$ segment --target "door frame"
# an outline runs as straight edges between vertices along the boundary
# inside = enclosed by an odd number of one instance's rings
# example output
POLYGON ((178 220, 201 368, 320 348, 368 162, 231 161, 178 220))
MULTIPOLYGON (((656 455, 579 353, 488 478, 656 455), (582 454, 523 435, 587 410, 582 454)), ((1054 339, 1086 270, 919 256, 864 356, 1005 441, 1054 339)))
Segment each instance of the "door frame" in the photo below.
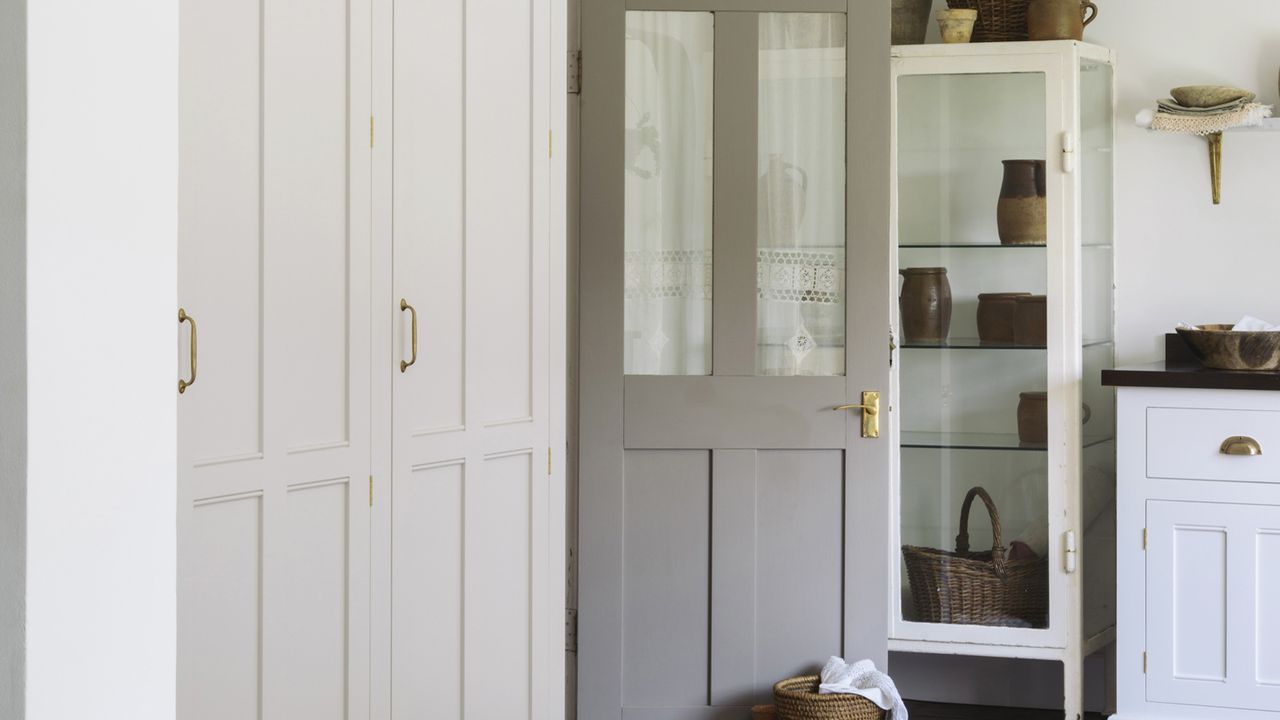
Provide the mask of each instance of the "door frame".
MULTIPOLYGON (((607 0, 581 3, 582 93, 580 97, 578 243, 578 469, 578 636, 593 639, 578 648, 576 686, 592 692, 576 697, 578 718, 615 718, 622 705, 622 607, 624 451, 623 298, 623 154, 620 150, 624 107, 594 89, 623 87, 625 79, 623 38, 626 10, 837 12, 846 14, 846 326, 864 331, 846 336, 845 402, 859 403, 862 390, 890 391, 890 313, 897 289, 891 273, 889 169, 891 160, 889 2, 858 3, 854 0, 805 0, 795 3, 758 0, 730 4, 721 0, 607 0)), ((887 665, 890 567, 885 552, 858 553, 857 548, 881 547, 890 533, 890 468, 892 448, 887 439, 863 440, 857 414, 846 420, 844 520, 843 644, 846 654, 871 658, 881 666, 887 665), (869 477, 879 480, 854 486, 853 479, 869 477)), ((881 409, 892 412, 891 395, 881 409)))

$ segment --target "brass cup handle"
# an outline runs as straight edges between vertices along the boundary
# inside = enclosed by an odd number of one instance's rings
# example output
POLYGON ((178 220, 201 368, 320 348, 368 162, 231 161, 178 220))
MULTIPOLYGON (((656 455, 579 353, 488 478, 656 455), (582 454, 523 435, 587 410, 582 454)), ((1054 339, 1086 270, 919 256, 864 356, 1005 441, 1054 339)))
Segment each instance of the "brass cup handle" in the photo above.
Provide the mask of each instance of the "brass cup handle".
POLYGON ((191 326, 191 334, 189 347, 190 359, 190 377, 187 379, 179 379, 178 384, 178 392, 181 394, 185 393, 185 390, 196 382, 197 376, 197 331, 196 322, 193 317, 186 313, 185 309, 180 307, 178 311, 178 323, 189 322, 191 326))
POLYGON ((1238 456, 1258 456, 1262 454, 1262 450, 1258 441, 1251 437, 1245 436, 1232 436, 1223 441, 1220 447, 1220 453, 1227 455, 1238 456))
POLYGON ((402 298, 400 305, 401 312, 408 310, 411 315, 411 359, 408 361, 401 360, 400 365, 400 370, 403 374, 408 368, 416 363, 418 355, 418 318, 416 310, 413 306, 407 303, 406 299, 402 298))

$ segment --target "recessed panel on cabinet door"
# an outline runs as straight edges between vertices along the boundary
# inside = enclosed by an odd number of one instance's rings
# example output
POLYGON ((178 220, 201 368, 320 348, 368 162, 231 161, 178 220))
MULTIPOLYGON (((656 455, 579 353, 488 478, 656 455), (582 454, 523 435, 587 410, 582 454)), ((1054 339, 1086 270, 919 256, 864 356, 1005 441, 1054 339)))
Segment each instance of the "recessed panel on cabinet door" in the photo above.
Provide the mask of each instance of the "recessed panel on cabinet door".
MULTIPOLYGON (((1280 527, 1259 531, 1256 537, 1257 558, 1253 570, 1258 585, 1256 595, 1258 608, 1255 638, 1256 672, 1252 682, 1258 685, 1271 686, 1273 695, 1280 694, 1280 614, 1274 610, 1280 607, 1280 573, 1275 570, 1280 567, 1280 527)), ((1276 524, 1280 526, 1280 515, 1276 515, 1276 524)))
POLYGON ((184 629, 190 629, 180 638, 187 671, 181 680, 186 691, 180 694, 179 716, 187 720, 251 719, 260 717, 261 688, 261 536, 262 498, 257 494, 197 504, 190 515, 187 551, 182 563, 202 569, 200 573, 188 575, 190 586, 184 593, 184 629))
POLYGON ((462 460, 416 468, 406 477, 395 482, 392 524, 392 616, 394 620, 392 650, 392 718, 462 718, 463 596, 463 523, 465 466, 462 460))
MULTIPOLYGON (((262 338, 261 249, 261 168, 260 0, 187 0, 181 3, 182 40, 180 51, 184 85, 180 106, 179 282, 183 307, 197 320, 199 333, 198 388, 181 399, 198 425, 183 435, 184 458, 198 464, 257 457, 262 451, 262 381, 260 359, 262 338)), ((178 333, 178 366, 181 377, 190 377, 189 351, 190 325, 178 333)))
POLYGON ((625 470, 623 565, 623 665, 628 669, 622 678, 624 706, 630 708, 655 707, 695 707, 705 705, 708 698, 710 546, 710 453, 706 451, 626 451, 625 470))
MULTIPOLYGON (((466 302, 464 195, 464 109, 463 40, 465 3, 461 0, 395 0, 394 48, 397 77, 414 79, 396 84, 394 111, 394 269, 398 294, 391 302, 398 303, 401 297, 420 311, 420 352, 416 367, 401 378, 397 392, 413 399, 405 404, 403 420, 414 434, 461 428, 464 424, 464 378, 466 302)), ((411 358, 409 314, 400 312, 397 330, 397 358, 411 358)), ((477 274, 488 271, 482 261, 477 274)))
POLYGON ((474 408, 482 425, 529 418, 533 415, 533 321, 539 318, 528 309, 540 302, 533 298, 533 152, 547 153, 546 137, 531 138, 533 77, 525 63, 531 61, 531 4, 526 0, 470 0, 467 5, 468 27, 466 43, 467 97, 466 170, 468 324, 474 372, 485 381, 478 385, 474 408))
POLYGON ((536 492, 546 492, 542 480, 535 484, 532 453, 523 452, 484 459, 479 475, 469 480, 466 490, 467 523, 466 538, 466 667, 464 671, 467 717, 530 719, 532 684, 531 650, 533 629, 529 610, 532 577, 531 528, 531 506, 536 492))
POLYGON ((265 0, 264 67, 265 97, 270 100, 264 108, 264 223, 268 300, 268 358, 290 369, 274 379, 291 409, 284 442, 291 451, 347 442, 350 430, 348 361, 350 278, 348 98, 348 3, 343 0, 297 3, 280 0, 265 0))
POLYGON ((279 616, 278 637, 289 650, 286 657, 278 657, 280 675, 275 684, 284 717, 318 720, 345 720, 347 711, 348 629, 348 510, 349 482, 345 479, 292 486, 287 493, 282 540, 285 544, 279 569, 283 574, 276 586, 284 611, 279 616))

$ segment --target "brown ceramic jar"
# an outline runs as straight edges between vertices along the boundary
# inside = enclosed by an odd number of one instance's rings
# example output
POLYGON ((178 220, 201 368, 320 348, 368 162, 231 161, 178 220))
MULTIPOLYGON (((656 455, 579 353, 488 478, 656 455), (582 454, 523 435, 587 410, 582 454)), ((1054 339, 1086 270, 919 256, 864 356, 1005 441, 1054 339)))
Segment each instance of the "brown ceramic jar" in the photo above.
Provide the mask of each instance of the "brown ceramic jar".
MULTIPOLYGON (((1048 429, 1048 393, 1043 391, 1021 393, 1017 413, 1018 433, 1020 442, 1027 443, 1047 443, 1048 429)), ((1091 408, 1086 404, 1082 404, 1082 424, 1087 424, 1091 418, 1091 408)))
POLYGON ((1082 40, 1084 27, 1093 21, 1098 16, 1098 9, 1094 2, 1077 0, 1032 0, 1027 8, 1028 36, 1030 40, 1082 40))
POLYGON ((1023 292, 1008 292, 1006 293, 987 293, 978 295, 977 325, 979 337, 983 343, 1014 344, 1014 320, 1017 298, 1031 294, 1023 292))
POLYGON ((904 278, 900 297, 900 313, 903 337, 906 342, 925 343, 943 343, 949 334, 952 309, 952 296, 946 268, 935 267, 931 268, 904 268, 899 271, 904 278))
POLYGON ((1047 237, 1046 166, 1044 160, 1005 160, 1003 181, 997 208, 998 234, 1003 245, 1045 245, 1047 237))
POLYGON ((1047 296, 1041 295, 1026 295, 1015 298, 1014 327, 1014 344, 1020 346, 1043 347, 1047 346, 1047 296))

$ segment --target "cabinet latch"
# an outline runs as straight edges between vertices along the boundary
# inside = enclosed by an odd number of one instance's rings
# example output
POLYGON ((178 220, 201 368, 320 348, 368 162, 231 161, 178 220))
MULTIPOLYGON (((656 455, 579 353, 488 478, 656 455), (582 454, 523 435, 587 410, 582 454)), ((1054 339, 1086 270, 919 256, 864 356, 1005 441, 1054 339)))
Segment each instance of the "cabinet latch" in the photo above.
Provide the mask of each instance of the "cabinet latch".
POLYGON ((1067 531, 1064 535, 1064 571, 1069 574, 1076 572, 1077 568, 1078 559, 1076 535, 1074 531, 1067 531))

